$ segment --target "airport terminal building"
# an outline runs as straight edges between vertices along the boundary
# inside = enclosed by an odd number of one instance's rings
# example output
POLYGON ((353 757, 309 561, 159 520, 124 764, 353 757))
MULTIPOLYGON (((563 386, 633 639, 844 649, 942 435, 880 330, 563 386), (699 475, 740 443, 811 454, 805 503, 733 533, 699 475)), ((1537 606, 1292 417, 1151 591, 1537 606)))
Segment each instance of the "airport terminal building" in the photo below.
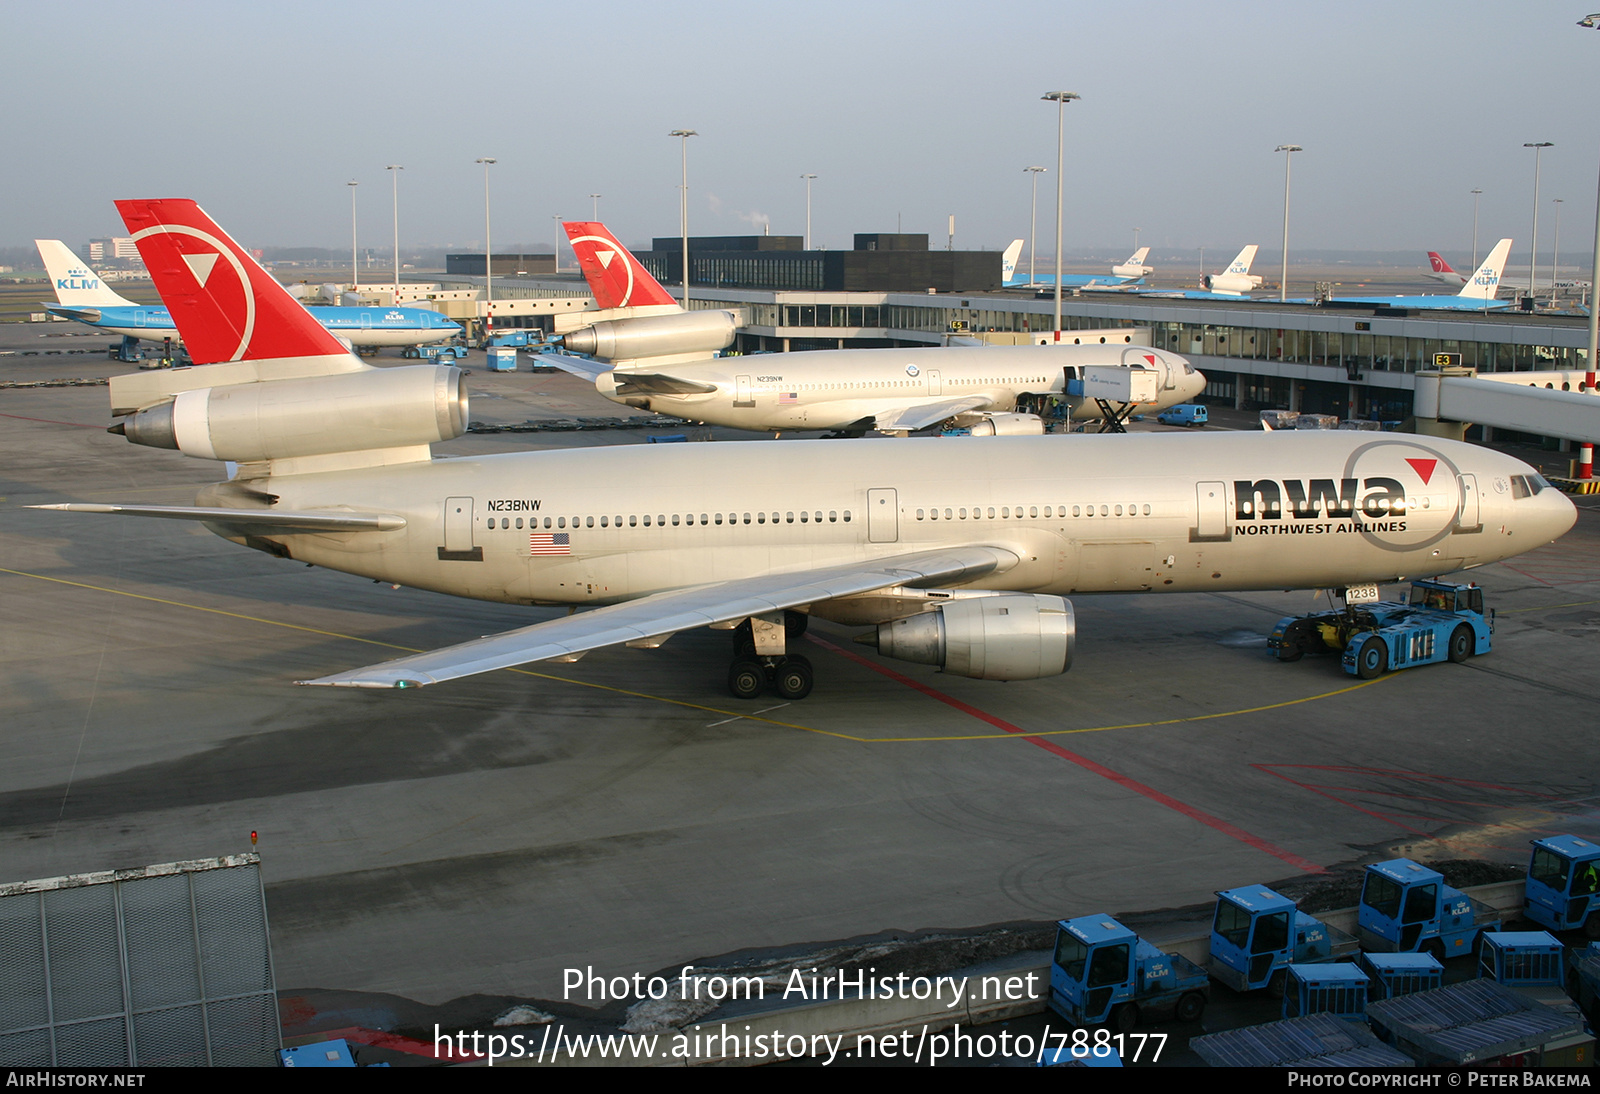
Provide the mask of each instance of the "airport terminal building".
MULTIPOLYGON (((1433 367, 1437 353, 1458 354, 1460 365, 1488 373, 1585 369, 1587 320, 1580 315, 1404 309, 1370 305, 1286 304, 1261 300, 1197 300, 1087 291, 1063 296, 1062 325, 1065 332, 1125 327, 1150 329, 1152 345, 1186 355, 1209 379, 1204 401, 1249 410, 1276 408, 1392 422, 1411 414, 1415 372, 1433 367)), ((1052 327, 1053 300, 1051 292, 993 289, 948 292, 929 286, 912 291, 813 291, 726 283, 762 280, 762 256, 801 258, 829 253, 777 249, 691 251, 691 266, 721 284, 694 284, 691 308, 739 308, 746 318, 733 349, 742 353, 938 344, 957 334, 1000 343, 1035 341, 1052 327), (727 265, 720 277, 696 258, 718 254, 727 265)), ((495 279, 495 325, 542 325, 535 300, 579 295, 573 280, 495 279)), ((681 262, 665 238, 639 259, 657 262, 656 277, 670 287, 681 262)), ((816 260, 805 276, 820 277, 825 266, 816 260)))

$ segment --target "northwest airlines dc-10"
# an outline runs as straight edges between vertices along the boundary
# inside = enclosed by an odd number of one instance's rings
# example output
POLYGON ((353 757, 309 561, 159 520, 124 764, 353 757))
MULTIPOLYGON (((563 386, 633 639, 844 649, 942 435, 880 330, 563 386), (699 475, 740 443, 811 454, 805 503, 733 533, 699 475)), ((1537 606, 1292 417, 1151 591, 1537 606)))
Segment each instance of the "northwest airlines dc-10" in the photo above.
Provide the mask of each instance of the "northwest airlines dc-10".
POLYGON ((45 507, 200 521, 231 542, 351 574, 495 602, 592 606, 593 610, 306 683, 377 688, 416 687, 540 660, 572 660, 602 646, 658 647, 677 632, 710 625, 735 631, 729 688, 747 698, 768 688, 795 699, 811 690, 812 668, 790 645, 810 615, 865 628, 881 654, 980 679, 1034 679, 1067 671, 1076 637, 1070 594, 1338 587, 1440 574, 1510 558, 1557 538, 1575 523, 1575 507, 1520 460, 1448 440, 1336 432, 1181 434, 945 440, 721 443, 613 447, 434 460, 428 445, 463 433, 467 415, 461 373, 449 365, 371 369, 348 354, 190 200, 119 201, 118 207, 188 338, 221 352, 219 366, 113 378, 111 397, 128 440, 237 464, 231 479, 203 488, 194 508, 74 504, 45 507))
POLYGON ((695 421, 756 431, 827 430, 858 436, 870 429, 902 436, 950 422, 984 436, 1044 433, 1043 419, 1021 409, 1053 399, 1066 403, 1074 419, 1089 420, 1101 416, 1092 390, 1068 391, 1110 368, 1139 370, 1149 380, 1140 409, 1155 411, 1193 399, 1204 391, 1205 379, 1184 357, 1134 344, 1125 332, 1116 343, 1036 346, 976 346, 806 351, 725 358, 711 356, 732 342, 739 317, 735 311, 706 309, 686 312, 601 223, 575 222, 563 225, 601 310, 624 309, 623 317, 604 320, 564 336, 567 349, 605 359, 609 365, 563 354, 545 354, 540 360, 592 380, 601 394, 619 403, 695 421))

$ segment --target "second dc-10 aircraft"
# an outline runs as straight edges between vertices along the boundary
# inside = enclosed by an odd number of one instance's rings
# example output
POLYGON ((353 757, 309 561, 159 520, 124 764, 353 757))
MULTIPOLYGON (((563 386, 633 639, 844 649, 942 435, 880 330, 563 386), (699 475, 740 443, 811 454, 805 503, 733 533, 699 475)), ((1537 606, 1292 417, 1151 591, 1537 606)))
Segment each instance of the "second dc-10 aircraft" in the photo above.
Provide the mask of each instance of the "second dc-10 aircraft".
POLYGON ((607 364, 563 354, 542 355, 541 361, 592 380, 601 394, 619 403, 691 420, 755 431, 827 430, 854 437, 870 430, 902 436, 951 421, 977 435, 1020 435, 1044 433, 1043 419, 1021 407, 1038 407, 1051 400, 1065 404, 1074 418, 1090 421, 1102 414, 1091 392, 1069 393, 1089 368, 1136 368, 1152 375, 1141 409, 1158 410, 1188 401, 1204 392, 1205 378, 1179 355, 1132 344, 1128 333, 1107 344, 1024 346, 968 346, 806 351, 725 358, 711 356, 731 343, 740 317, 728 310, 685 310, 599 222, 572 222, 564 226, 600 309, 626 309, 622 318, 604 320, 564 336, 567 349, 604 359, 607 364))
MULTIPOLYGON (((1154 268, 1143 263, 1151 248, 1146 246, 1138 248, 1126 261, 1112 266, 1109 275, 1063 274, 1061 280, 1062 287, 1089 288, 1115 288, 1142 283, 1146 276, 1154 272, 1154 268)), ((1016 268, 1024 240, 1016 239, 1003 252, 1003 286, 1007 288, 1036 286, 1051 287, 1057 282, 1054 273, 1045 274, 1035 273, 1029 277, 1020 276, 1016 268)))
MULTIPOLYGON (((125 298, 113 290, 59 240, 35 240, 58 301, 44 304, 48 312, 127 338, 180 341, 180 333, 166 307, 139 304, 125 298)), ((317 307, 307 309, 318 322, 354 347, 407 347, 446 341, 462 333, 460 325, 429 309, 402 307, 317 307)))
POLYGON ((242 546, 368 578, 485 600, 594 609, 305 684, 408 689, 536 661, 571 661, 604 646, 658 647, 679 632, 706 626, 735 632, 728 687, 748 699, 768 688, 791 700, 810 692, 814 670, 792 647, 809 616, 871 628, 862 636, 882 654, 972 678, 1010 680, 1056 675, 1069 669, 1077 633, 1068 594, 1314 588, 1397 581, 1479 566, 1527 552, 1565 533, 1575 521, 1575 506, 1520 460, 1474 445, 1432 438, 1328 432, 1012 437, 971 444, 933 439, 635 445, 433 459, 428 445, 463 433, 468 409, 460 370, 440 364, 373 369, 349 355, 190 200, 119 201, 118 208, 187 337, 227 351, 227 364, 112 378, 111 398, 128 440, 236 465, 229 480, 202 488, 194 508, 70 503, 46 508, 191 520, 242 546))

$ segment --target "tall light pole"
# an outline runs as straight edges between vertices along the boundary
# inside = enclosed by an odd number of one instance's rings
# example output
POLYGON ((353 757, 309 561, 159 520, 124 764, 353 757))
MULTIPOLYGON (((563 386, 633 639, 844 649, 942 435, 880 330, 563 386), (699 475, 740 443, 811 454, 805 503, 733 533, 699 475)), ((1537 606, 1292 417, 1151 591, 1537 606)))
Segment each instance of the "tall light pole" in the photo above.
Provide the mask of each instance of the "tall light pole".
POLYGON ((555 237, 554 262, 556 274, 560 272, 560 263, 559 256, 562 233, 561 225, 564 220, 564 215, 553 215, 551 218, 557 222, 555 237))
POLYGON ((1554 142, 1525 142, 1523 147, 1534 148, 1536 153, 1535 185, 1533 198, 1532 245, 1530 260, 1530 279, 1528 291, 1529 297, 1536 296, 1537 219, 1539 196, 1540 160, 1543 148, 1552 147, 1554 142))
POLYGON ((1060 342, 1062 322, 1062 293, 1063 207, 1064 129, 1064 107, 1067 103, 1081 98, 1077 93, 1062 91, 1053 91, 1041 97, 1042 101, 1055 101, 1058 105, 1058 160, 1056 186, 1056 211, 1055 284, 1053 314, 1054 341, 1060 342))
POLYGON ((360 184, 356 181, 351 181, 346 184, 350 188, 352 216, 352 293, 359 293, 359 270, 357 240, 356 213, 356 187, 360 184))
POLYGON ((1280 302, 1286 302, 1287 268, 1287 244, 1289 220, 1290 180, 1290 167, 1292 160, 1292 154, 1304 150, 1301 146, 1290 144, 1277 146, 1274 152, 1285 152, 1285 188, 1284 201, 1282 271, 1280 278, 1280 302))
POLYGON ((1564 199, 1552 199, 1555 206, 1555 215, 1551 280, 1551 292, 1550 305, 1553 309, 1556 305, 1557 289, 1557 271, 1559 255, 1559 227, 1560 207, 1564 199))
MULTIPOLYGON (((1597 184, 1597 201, 1595 221, 1595 237, 1589 306, 1586 372, 1585 384, 1592 393, 1596 382, 1596 368, 1597 352, 1600 348, 1600 312, 1595 295, 1596 289, 1600 289, 1600 184, 1597 184)), ((1579 479, 1592 478, 1593 444, 1585 443, 1580 448, 1578 474, 1579 479)), ((1590 29, 1600 28, 1600 13, 1587 15, 1578 25, 1590 29)))
POLYGON ((485 210, 485 274, 486 278, 485 291, 485 335, 486 339, 493 337, 492 295, 492 257, 491 234, 489 167, 498 161, 493 157, 480 157, 475 162, 483 166, 485 210))
POLYGON ((1030 262, 1028 283, 1030 287, 1035 286, 1036 220, 1037 175, 1048 170, 1042 166, 1030 166, 1024 168, 1025 173, 1029 173, 1031 178, 1030 223, 1029 248, 1030 262))
POLYGON ((398 172, 404 169, 402 165, 392 164, 386 166, 386 170, 392 172, 393 190, 394 276, 393 304, 399 304, 400 268, 400 260, 398 242, 398 172))
POLYGON ((805 180, 806 186, 806 225, 803 249, 807 251, 811 250, 811 233, 812 229, 811 208, 811 184, 818 176, 814 174, 802 174, 801 178, 805 180))
POLYGON ((1471 192, 1474 197, 1473 242, 1473 255, 1471 268, 1474 272, 1477 267, 1479 208, 1479 202, 1483 190, 1474 188, 1471 192))
POLYGON ((682 154, 682 171, 680 225, 682 250, 682 273, 683 279, 681 305, 686 311, 689 304, 690 291, 689 248, 687 230, 687 138, 698 135, 696 130, 678 129, 670 132, 669 136, 679 137, 681 141, 682 154))
POLYGON ((597 193, 590 194, 593 204, 593 221, 599 222, 598 211, 598 199, 604 195, 597 193))

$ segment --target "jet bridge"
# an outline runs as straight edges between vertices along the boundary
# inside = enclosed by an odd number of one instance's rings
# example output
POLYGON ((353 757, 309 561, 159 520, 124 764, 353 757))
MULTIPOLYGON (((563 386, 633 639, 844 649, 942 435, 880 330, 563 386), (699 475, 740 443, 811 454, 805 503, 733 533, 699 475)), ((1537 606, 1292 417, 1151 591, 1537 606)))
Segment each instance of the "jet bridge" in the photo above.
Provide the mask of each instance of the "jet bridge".
POLYGON ((1600 403, 1593 388, 1581 391, 1584 372, 1522 372, 1477 376, 1474 370, 1462 368, 1416 373, 1414 410, 1419 433, 1460 438, 1468 422, 1587 443, 1600 443, 1600 403))

